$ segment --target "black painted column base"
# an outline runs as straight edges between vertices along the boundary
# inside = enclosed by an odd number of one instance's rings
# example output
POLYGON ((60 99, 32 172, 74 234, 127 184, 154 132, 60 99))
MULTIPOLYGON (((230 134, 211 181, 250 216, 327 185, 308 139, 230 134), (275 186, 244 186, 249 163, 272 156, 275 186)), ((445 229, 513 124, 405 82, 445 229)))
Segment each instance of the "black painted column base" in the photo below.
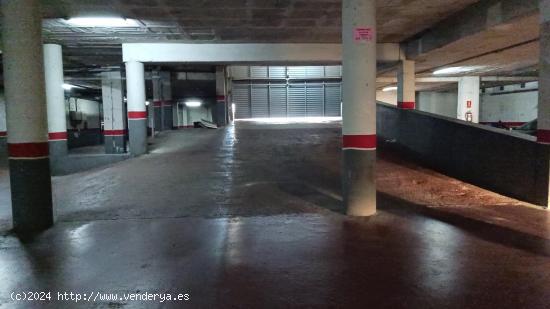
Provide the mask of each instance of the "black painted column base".
POLYGON ((129 139, 129 148, 131 156, 138 156, 147 153, 147 119, 131 119, 128 121, 129 139))
POLYGON ((219 127, 227 125, 226 124, 226 106, 225 102, 218 102, 216 105, 216 122, 219 127))
POLYGON ((162 114, 161 116, 162 111, 162 107, 160 106, 155 106, 154 109, 154 113, 153 117, 154 123, 154 130, 157 132, 159 132, 163 130, 162 121, 162 114))
POLYGON ((54 212, 52 200, 50 169, 50 163, 47 157, 42 159, 9 159, 9 165, 11 186, 13 225, 16 232, 32 233, 44 230, 50 227, 54 224, 54 212))
POLYGON ((49 141, 49 151, 50 159, 52 160, 56 160, 60 158, 63 158, 68 155, 68 149, 67 140, 56 140, 54 141, 49 141))
POLYGON ((172 105, 165 105, 162 107, 164 111, 164 119, 163 130, 172 130, 173 126, 173 109, 172 105))
POLYGON ((48 142, 49 153, 50 169, 52 175, 58 175, 60 170, 61 170, 60 165, 64 164, 64 160, 68 155, 68 149, 67 140, 55 140, 48 142))
POLYGON ((376 150, 365 150, 343 149, 343 196, 344 204, 347 214, 351 216, 370 216, 376 214, 376 187, 375 174, 376 150))
MULTIPOLYGON (((4 137, 0 137, 0 152, 2 152, 2 154, 7 154, 7 139, 4 137)), ((0 157, 2 156, 1 154, 0 157)))

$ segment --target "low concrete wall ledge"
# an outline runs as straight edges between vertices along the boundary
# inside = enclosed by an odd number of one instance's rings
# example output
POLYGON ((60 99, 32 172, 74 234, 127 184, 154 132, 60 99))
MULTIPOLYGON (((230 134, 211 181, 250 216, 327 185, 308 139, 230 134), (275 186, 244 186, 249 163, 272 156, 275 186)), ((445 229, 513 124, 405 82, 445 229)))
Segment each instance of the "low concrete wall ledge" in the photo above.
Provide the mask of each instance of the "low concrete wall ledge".
POLYGON ((380 150, 393 149, 423 165, 450 176, 495 192, 544 207, 548 207, 549 192, 550 146, 538 143, 534 137, 477 124, 473 124, 458 120, 415 110, 404 110, 385 103, 377 103, 377 127, 380 150))

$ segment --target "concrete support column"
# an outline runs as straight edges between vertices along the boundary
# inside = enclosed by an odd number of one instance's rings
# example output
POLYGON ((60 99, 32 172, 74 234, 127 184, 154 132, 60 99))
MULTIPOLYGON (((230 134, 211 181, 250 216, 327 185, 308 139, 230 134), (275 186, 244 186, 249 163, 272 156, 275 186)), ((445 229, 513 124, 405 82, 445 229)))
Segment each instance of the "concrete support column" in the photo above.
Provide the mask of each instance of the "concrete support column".
POLYGON ((178 122, 173 120, 175 114, 174 109, 174 105, 172 100, 171 81, 171 73, 164 71, 160 73, 161 89, 161 98, 163 113, 162 111, 163 119, 163 130, 170 130, 175 127, 174 123, 178 122))
POLYGON ((459 78, 458 87, 458 95, 457 114, 457 118, 468 122, 479 123, 479 113, 480 91, 480 77, 476 76, 477 77, 463 77, 459 78))
POLYGON ((160 73, 159 71, 152 71, 151 78, 152 78, 153 98, 153 102, 152 102, 154 113, 153 118, 154 124, 153 122, 153 127, 155 132, 159 132, 163 130, 163 119, 164 119, 163 115, 162 92, 162 85, 160 73))
POLYGON ((0 97, 0 151, 4 152, 5 150, 6 152, 6 141, 7 135, 6 122, 5 101, 5 100, 3 93, 0 97))
POLYGON ((102 72, 102 99, 103 107, 104 139, 105 152, 109 154, 122 153, 126 152, 126 125, 125 108, 123 100, 123 86, 121 72, 119 71, 115 71, 111 72, 102 72))
POLYGON ((53 225, 54 215, 52 200, 48 142, 47 105, 46 106, 42 36, 41 0, 12 0, 1 2, 3 18, 2 27, 4 82, 6 101, 9 163, 11 188, 13 223, 15 230, 23 232, 31 232, 45 229, 53 225))
POLYGON ((61 45, 55 44, 44 44, 44 63, 48 124, 49 151, 51 160, 58 160, 64 157, 68 154, 67 139, 67 119, 65 103, 65 95, 63 87, 64 80, 63 71, 62 49, 61 45))
POLYGON ((214 116, 215 116, 214 120, 218 126, 225 126, 227 122, 227 110, 226 91, 225 68, 224 66, 216 66, 216 107, 214 116))
POLYGON ((343 0, 342 20, 343 24, 343 135, 343 197, 348 216, 369 216, 376 213, 376 195, 375 174, 376 152, 376 0, 343 0))
POLYGON ((550 0, 540 0, 539 4, 540 8, 540 41, 539 76, 539 88, 537 132, 537 140, 538 142, 550 144, 550 0))
POLYGON ((133 156, 137 156, 147 152, 147 121, 145 85, 144 72, 144 64, 140 62, 131 61, 126 63, 127 98, 128 118, 129 148, 130 152, 133 156))
POLYGON ((398 67, 398 80, 397 101, 398 107, 402 109, 415 109, 415 65, 414 61, 406 60, 402 60, 398 67))

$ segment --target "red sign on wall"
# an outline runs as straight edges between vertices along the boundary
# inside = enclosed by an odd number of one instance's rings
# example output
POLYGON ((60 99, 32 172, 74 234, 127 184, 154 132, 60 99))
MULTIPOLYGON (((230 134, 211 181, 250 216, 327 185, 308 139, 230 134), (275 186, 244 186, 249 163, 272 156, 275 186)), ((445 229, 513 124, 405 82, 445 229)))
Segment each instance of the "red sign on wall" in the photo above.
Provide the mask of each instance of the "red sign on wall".
POLYGON ((470 101, 467 101, 467 108, 472 108, 472 101, 468 100, 470 101))
POLYGON ((373 28, 369 27, 359 27, 354 29, 354 41, 359 42, 363 41, 366 42, 372 41, 374 38, 374 32, 373 28))

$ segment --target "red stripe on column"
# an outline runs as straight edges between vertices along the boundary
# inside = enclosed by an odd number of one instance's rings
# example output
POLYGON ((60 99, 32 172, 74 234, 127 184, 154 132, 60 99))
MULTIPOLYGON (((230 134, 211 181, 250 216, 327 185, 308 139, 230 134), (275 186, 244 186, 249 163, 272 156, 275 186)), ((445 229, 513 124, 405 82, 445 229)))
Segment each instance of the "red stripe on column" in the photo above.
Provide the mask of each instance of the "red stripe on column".
POLYGON ((126 134, 126 130, 104 130, 104 136, 124 136, 126 134))
POLYGON ((377 140, 376 135, 344 135, 343 138, 343 147, 344 149, 348 148, 361 149, 376 149, 377 144, 377 140))
POLYGON ((8 148, 9 158, 40 158, 47 157, 49 153, 48 143, 9 143, 8 148))
POLYGON ((128 114, 128 118, 132 120, 146 119, 147 117, 147 112, 143 111, 129 111, 128 114))
POLYGON ((50 141, 67 140, 67 132, 52 132, 48 133, 48 138, 50 141))
POLYGON ((7 132, 5 131, 0 131, 0 137, 6 137, 7 136, 7 132))
POLYGON ((398 102, 398 107, 402 109, 415 109, 415 102, 398 102))
POLYGON ((166 106, 170 106, 174 103, 173 102, 172 100, 165 100, 167 101, 163 101, 165 107, 166 106))
POLYGON ((217 101, 225 101, 226 97, 222 95, 218 95, 216 98, 217 101))
POLYGON ((162 105, 162 101, 154 101, 153 103, 154 107, 161 107, 162 105))
POLYGON ((550 130, 546 130, 540 129, 537 132, 537 142, 550 144, 550 130))

